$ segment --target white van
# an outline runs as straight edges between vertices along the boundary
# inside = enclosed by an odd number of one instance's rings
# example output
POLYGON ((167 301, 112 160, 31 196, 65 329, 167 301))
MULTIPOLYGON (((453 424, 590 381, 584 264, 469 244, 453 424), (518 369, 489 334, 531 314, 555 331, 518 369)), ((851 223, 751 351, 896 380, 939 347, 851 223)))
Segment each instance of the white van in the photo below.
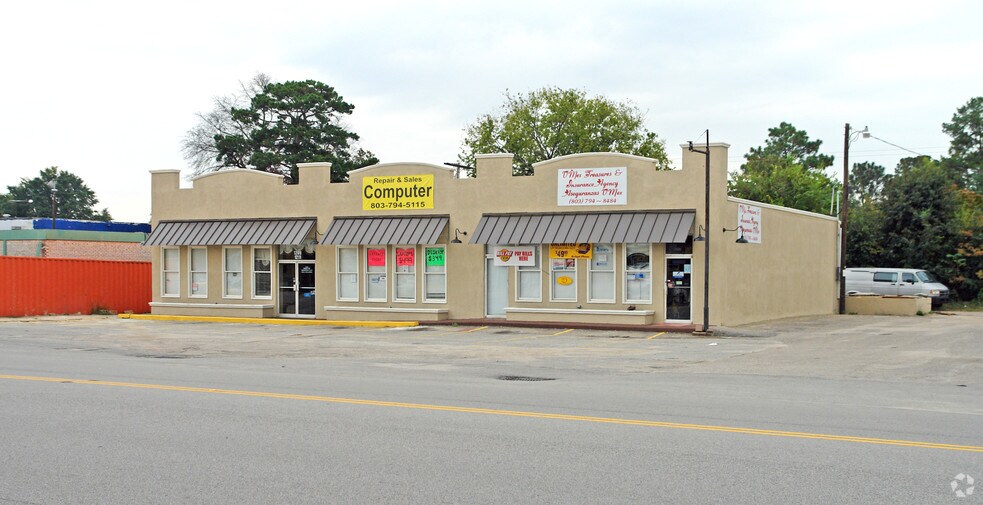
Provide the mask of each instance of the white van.
POLYGON ((888 268, 846 268, 845 273, 845 286, 847 294, 870 293, 885 295, 931 296, 933 307, 938 307, 949 298, 949 288, 941 283, 928 271, 916 269, 888 268))

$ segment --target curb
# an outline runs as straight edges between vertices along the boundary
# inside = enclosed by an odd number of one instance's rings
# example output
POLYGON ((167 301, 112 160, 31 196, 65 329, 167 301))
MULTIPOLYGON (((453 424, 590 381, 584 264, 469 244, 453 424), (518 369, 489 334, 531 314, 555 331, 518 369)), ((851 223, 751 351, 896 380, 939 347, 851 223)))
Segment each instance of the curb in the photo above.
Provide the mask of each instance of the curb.
POLYGON ((303 319, 245 318, 229 317, 197 316, 160 315, 142 314, 117 314, 118 319, 156 320, 162 321, 197 322, 220 323, 253 324, 280 325, 316 326, 375 327, 413 327, 418 326, 419 322, 411 321, 338 321, 303 319))

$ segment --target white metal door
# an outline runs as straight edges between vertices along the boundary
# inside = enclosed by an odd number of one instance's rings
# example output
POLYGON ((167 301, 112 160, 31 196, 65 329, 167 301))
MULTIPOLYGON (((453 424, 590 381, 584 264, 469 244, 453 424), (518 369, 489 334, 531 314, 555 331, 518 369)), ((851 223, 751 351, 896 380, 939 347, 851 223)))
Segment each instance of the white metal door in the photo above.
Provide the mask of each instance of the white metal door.
POLYGON ((508 303, 508 267, 500 266, 495 266, 493 257, 486 256, 485 264, 486 278, 485 284, 486 286, 486 317, 505 317, 505 309, 508 303))

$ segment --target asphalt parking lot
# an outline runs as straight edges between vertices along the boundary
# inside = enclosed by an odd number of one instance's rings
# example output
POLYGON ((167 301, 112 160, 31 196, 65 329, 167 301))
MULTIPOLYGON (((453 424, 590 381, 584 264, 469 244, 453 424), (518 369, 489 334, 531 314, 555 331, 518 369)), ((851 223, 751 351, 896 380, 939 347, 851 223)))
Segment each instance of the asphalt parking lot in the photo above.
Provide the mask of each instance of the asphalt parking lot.
POLYGON ((474 365, 506 365, 533 373, 556 373, 573 370, 610 374, 652 373, 667 370, 682 372, 892 380, 961 384, 983 384, 983 313, 966 312, 915 317, 873 316, 830 316, 790 319, 732 328, 719 328, 713 337, 696 337, 690 334, 574 329, 554 329, 481 326, 422 326, 406 328, 379 328, 300 326, 125 320, 109 316, 64 316, 0 319, 0 341, 16 340, 21 344, 82 352, 106 352, 151 359, 192 359, 218 357, 286 359, 299 358, 354 361, 373 366, 447 370, 474 365))

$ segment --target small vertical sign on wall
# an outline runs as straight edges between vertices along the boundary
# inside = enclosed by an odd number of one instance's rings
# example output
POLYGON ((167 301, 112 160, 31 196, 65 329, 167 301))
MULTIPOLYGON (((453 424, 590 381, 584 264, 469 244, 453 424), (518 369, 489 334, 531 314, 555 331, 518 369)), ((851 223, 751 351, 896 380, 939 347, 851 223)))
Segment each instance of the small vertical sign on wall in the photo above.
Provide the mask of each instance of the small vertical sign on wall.
POLYGON ((737 226, 740 228, 739 233, 743 230, 743 237, 750 243, 760 244, 762 231, 761 226, 762 208, 739 202, 738 207, 738 221, 737 226))

